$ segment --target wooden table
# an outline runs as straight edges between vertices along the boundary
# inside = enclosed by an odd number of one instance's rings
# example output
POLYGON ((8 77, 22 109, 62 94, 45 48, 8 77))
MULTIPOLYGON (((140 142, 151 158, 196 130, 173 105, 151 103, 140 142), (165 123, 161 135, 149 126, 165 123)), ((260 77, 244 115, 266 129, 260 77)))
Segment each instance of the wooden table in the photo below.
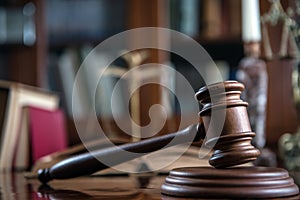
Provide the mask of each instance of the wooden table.
POLYGON ((165 176, 146 176, 144 177, 131 175, 129 176, 97 176, 85 177, 63 180, 55 180, 49 183, 49 185, 41 185, 37 179, 25 179, 22 173, 17 173, 11 174, 6 173, 0 174, 1 178, 0 189, 1 194, 0 199, 5 200, 11 200, 48 199, 54 200, 59 199, 70 199, 74 200, 79 199, 97 199, 112 200, 116 199, 121 200, 137 200, 141 199, 146 200, 151 200, 162 199, 160 192, 160 187, 164 180, 165 176))
POLYGON ((81 177, 72 179, 51 181, 48 185, 41 185, 37 179, 25 179, 23 173, 2 173, 0 176, 0 200, 29 200, 33 199, 52 200, 64 199, 77 200, 77 199, 84 200, 92 200, 96 199, 107 200, 157 200, 161 199, 164 200, 187 200, 191 198, 178 198, 163 196, 160 191, 160 188, 164 181, 166 176, 164 175, 156 175, 154 174, 146 176, 129 175, 129 176, 121 175, 123 176, 97 176, 81 177))

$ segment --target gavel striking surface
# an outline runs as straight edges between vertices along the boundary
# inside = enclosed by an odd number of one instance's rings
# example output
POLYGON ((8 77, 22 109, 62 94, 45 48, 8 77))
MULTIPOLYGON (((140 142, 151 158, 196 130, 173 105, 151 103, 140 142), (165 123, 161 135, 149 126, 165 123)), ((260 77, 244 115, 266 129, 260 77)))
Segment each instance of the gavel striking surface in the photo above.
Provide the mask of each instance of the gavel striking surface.
POLYGON ((275 198, 298 197, 298 188, 294 183, 293 179, 291 178, 286 170, 278 168, 258 167, 241 167, 222 169, 217 169, 210 167, 192 167, 190 168, 180 168, 172 170, 162 186, 162 193, 167 195, 181 197, 212 198, 222 199, 222 198, 245 199, 266 199, 275 198))

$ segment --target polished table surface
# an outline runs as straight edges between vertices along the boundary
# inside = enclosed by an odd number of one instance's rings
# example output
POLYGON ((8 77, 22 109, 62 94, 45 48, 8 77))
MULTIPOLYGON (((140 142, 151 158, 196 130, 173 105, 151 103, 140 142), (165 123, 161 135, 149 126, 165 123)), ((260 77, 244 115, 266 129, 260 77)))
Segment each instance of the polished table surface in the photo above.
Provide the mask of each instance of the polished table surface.
MULTIPOLYGON (((122 200, 156 200, 160 199, 167 200, 178 200, 179 198, 175 198, 161 195, 160 188, 164 181, 166 176, 162 175, 149 174, 142 176, 133 175, 111 176, 92 176, 63 180, 56 180, 52 181, 47 185, 43 185, 36 179, 25 179, 23 173, 2 173, 0 176, 0 200, 17 200, 40 199, 44 200, 51 199, 51 200, 66 199, 74 200, 81 199, 94 199, 115 200, 113 199, 122 200)), ((180 198, 182 200, 186 200, 191 198, 180 198)))
POLYGON ((144 199, 142 200, 162 199, 160 192, 160 185, 163 183, 165 176, 146 176, 142 177, 133 175, 129 176, 95 176, 85 177, 63 180, 56 180, 52 181, 47 185, 41 185, 37 179, 25 179, 23 173, 16 173, 12 174, 4 173, 0 174, 1 178, 0 199, 5 200, 18 199, 16 200, 39 199, 49 199, 53 200, 60 199, 104 199, 111 200, 115 199, 124 200, 128 199, 133 200, 144 199))

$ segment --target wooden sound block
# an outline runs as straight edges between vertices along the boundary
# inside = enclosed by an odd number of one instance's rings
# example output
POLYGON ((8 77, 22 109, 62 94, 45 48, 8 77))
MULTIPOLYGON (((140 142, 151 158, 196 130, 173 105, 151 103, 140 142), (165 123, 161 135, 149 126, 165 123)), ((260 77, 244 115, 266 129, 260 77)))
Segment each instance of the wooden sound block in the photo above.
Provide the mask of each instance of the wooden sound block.
POLYGON ((275 198, 284 199, 299 199, 299 190, 293 179, 291 178, 286 170, 280 168, 260 167, 239 167, 223 169, 218 169, 210 167, 189 167, 185 168, 179 168, 172 170, 162 186, 162 194, 178 197, 208 198, 221 199, 227 198, 250 199, 271 199, 275 198))

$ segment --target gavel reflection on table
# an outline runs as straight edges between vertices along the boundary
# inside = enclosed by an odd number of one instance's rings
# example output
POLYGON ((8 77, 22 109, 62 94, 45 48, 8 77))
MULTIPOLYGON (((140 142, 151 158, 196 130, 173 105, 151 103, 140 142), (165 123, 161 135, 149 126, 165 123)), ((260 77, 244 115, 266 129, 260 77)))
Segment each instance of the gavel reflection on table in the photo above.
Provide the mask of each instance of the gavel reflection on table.
POLYGON ((113 166, 161 149, 168 145, 176 145, 192 141, 205 140, 205 145, 212 147, 214 151, 208 162, 214 167, 193 167, 179 168, 172 170, 162 186, 162 195, 181 197, 214 198, 285 198, 289 197, 298 199, 299 190, 286 170, 278 168, 258 167, 245 167, 237 166, 254 160, 260 155, 259 150, 252 145, 251 141, 255 134, 251 129, 247 112, 247 107, 248 103, 239 98, 244 88, 243 84, 235 81, 226 81, 209 85, 201 88, 196 94, 196 99, 201 103, 202 108, 199 114, 200 116, 199 124, 190 126, 183 130, 177 132, 140 141, 93 151, 72 157, 62 161, 49 168, 39 170, 38 177, 43 184, 53 179, 63 179, 76 177, 91 174, 109 167, 105 163, 101 163, 100 160, 110 160, 109 165, 113 166), (133 152, 128 156, 119 156, 125 151, 133 152))

